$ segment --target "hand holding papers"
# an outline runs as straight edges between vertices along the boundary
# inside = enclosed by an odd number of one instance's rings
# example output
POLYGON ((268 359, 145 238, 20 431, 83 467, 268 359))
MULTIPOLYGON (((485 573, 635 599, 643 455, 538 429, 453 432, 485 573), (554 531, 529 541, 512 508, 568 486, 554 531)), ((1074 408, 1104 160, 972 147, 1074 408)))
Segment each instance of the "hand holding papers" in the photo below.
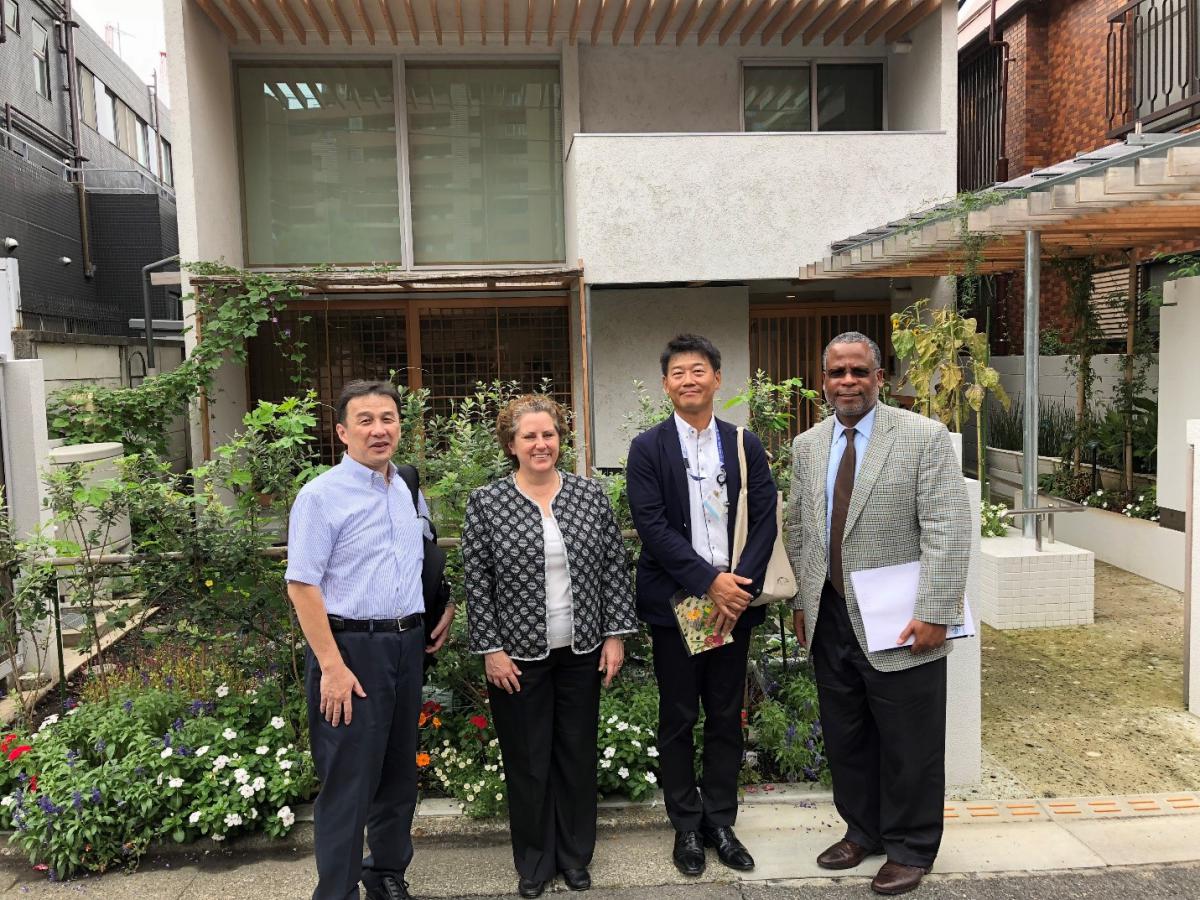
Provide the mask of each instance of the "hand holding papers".
MULTIPOLYGON (((920 562, 912 562, 904 564, 851 572, 851 578, 867 638, 868 651, 873 652, 897 648, 897 639, 914 617, 920 573, 920 562)), ((964 625, 947 627, 947 640, 975 635, 974 619, 968 600, 964 599, 964 625)), ((904 646, 913 643, 911 636, 904 646)))

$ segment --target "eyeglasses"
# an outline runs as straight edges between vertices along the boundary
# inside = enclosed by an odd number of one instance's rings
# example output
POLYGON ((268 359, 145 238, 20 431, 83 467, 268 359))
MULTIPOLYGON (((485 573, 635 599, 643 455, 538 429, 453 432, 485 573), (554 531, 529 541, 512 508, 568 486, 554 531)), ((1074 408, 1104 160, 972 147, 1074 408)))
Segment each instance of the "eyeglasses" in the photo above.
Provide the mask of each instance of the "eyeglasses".
POLYGON ((835 379, 840 379, 845 378, 848 374, 854 378, 859 379, 864 379, 869 377, 877 370, 864 367, 855 367, 851 368, 839 367, 825 370, 825 374, 828 378, 835 379))

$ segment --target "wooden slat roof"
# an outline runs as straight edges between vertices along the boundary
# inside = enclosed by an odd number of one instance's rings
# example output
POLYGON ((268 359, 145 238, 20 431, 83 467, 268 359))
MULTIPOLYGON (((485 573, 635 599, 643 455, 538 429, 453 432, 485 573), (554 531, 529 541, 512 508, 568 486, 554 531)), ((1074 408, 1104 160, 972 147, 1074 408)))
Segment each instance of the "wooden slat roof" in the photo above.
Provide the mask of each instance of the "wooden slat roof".
POLYGON ((824 45, 861 43, 881 45, 895 42, 941 8, 941 0, 192 0, 231 43, 247 45, 338 45, 354 47, 382 44, 486 45, 492 43, 553 46, 559 41, 644 45, 696 43, 739 43, 824 45))
MULTIPOLYGON (((528 269, 437 271, 380 268, 357 270, 299 269, 276 274, 280 280, 297 286, 302 293, 351 293, 498 290, 502 291, 543 290, 568 290, 574 286, 582 272, 580 268, 548 267, 528 269)), ((242 278, 235 274, 189 274, 190 284, 215 286, 240 284, 242 278)))
POLYGON ((959 272, 972 254, 965 248, 970 238, 985 237, 975 269, 982 274, 1023 268, 1025 231, 1039 231, 1044 254, 1079 257, 1132 248, 1145 248, 1180 239, 1200 239, 1200 133, 1181 135, 1142 135, 1036 172, 974 196, 980 207, 966 214, 965 225, 958 204, 945 204, 833 244, 829 257, 800 267, 801 279, 938 276, 959 272))

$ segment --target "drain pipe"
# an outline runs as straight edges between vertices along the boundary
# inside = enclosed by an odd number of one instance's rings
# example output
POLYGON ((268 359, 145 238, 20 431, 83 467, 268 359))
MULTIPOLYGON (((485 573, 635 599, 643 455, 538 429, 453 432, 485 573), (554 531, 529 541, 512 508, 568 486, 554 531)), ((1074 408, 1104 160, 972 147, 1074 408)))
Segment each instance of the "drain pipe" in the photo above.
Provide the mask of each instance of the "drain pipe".
POLYGON ((997 0, 990 0, 990 22, 988 34, 990 46, 1002 47, 1002 55, 999 94, 1000 117, 998 157, 996 161, 995 179, 998 184, 1008 181, 1009 163, 1006 152, 1007 104, 1009 76, 1010 46, 1007 41, 997 38, 996 27, 996 10, 997 0))
POLYGON ((91 279, 95 272, 91 248, 88 206, 83 171, 84 158, 82 154, 80 121, 81 113, 78 72, 75 49, 74 33, 79 24, 73 16, 72 0, 65 0, 64 15, 61 21, 62 35, 67 61, 67 88, 69 96, 69 116, 72 142, 74 149, 73 165, 74 169, 73 178, 79 210, 81 239, 82 265, 85 278, 91 279))
POLYGON ((168 264, 179 260, 179 254, 174 255, 151 263, 142 268, 143 313, 147 356, 147 377, 157 374, 154 345, 153 326, 150 291, 150 275, 151 271, 161 268, 168 264))

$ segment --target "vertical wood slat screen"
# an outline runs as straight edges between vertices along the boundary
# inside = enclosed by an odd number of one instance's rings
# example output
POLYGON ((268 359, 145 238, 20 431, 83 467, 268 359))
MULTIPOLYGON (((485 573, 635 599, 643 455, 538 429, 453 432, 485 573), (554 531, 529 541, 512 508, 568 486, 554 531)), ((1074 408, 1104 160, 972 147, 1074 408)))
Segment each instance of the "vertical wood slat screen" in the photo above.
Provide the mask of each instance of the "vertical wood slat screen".
POLYGON ((356 379, 387 380, 394 370, 401 385, 430 388, 430 409, 435 414, 449 413, 451 402, 471 394, 477 381, 516 380, 523 390, 535 390, 545 378, 552 382, 554 398, 569 405, 572 395, 569 321, 566 301, 483 303, 476 301, 415 301, 348 302, 340 309, 312 301, 281 313, 278 322, 251 340, 247 376, 250 403, 262 400, 277 402, 288 395, 312 388, 319 399, 317 445, 321 462, 332 464, 340 458, 342 447, 336 435, 335 403, 345 383, 356 379), (287 329, 305 344, 307 382, 297 386, 290 375, 296 368, 281 355, 275 330, 287 329), (414 314, 417 335, 410 334, 410 312, 414 314))
MULTIPOLYGON (((801 378, 806 388, 821 391, 821 353, 830 339, 846 331, 858 331, 877 341, 884 356, 884 366, 890 370, 890 300, 861 303, 829 305, 750 306, 750 368, 752 373, 761 369, 775 382, 795 377, 801 378)), ((815 405, 798 399, 793 404, 793 418, 787 440, 818 422, 819 410, 815 405)))
POLYGON ((994 185, 997 177, 996 164, 1000 154, 1001 137, 1000 130, 1001 115, 1000 100, 1001 47, 987 47, 972 59, 960 65, 958 95, 958 191, 975 191, 994 185))

